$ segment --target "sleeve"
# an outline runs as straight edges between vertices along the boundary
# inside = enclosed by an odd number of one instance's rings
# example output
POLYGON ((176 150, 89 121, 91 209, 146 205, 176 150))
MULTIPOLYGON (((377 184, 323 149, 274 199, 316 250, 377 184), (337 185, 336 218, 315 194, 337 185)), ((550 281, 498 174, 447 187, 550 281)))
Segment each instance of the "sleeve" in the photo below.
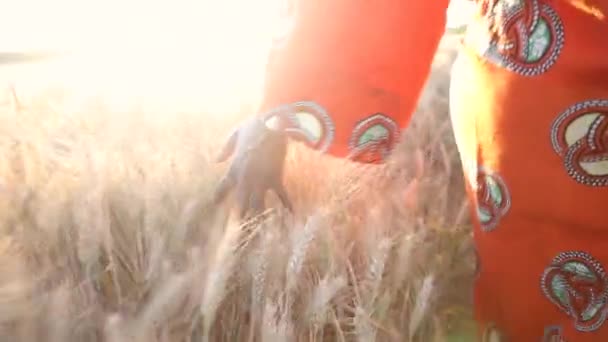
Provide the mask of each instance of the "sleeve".
POLYGON ((445 28, 448 0, 292 0, 292 26, 273 45, 266 68, 264 92, 260 110, 265 116, 287 118, 287 130, 290 136, 306 143, 311 147, 338 157, 348 157, 361 162, 373 163, 382 161, 400 137, 400 129, 407 125, 429 73, 434 55, 445 28))

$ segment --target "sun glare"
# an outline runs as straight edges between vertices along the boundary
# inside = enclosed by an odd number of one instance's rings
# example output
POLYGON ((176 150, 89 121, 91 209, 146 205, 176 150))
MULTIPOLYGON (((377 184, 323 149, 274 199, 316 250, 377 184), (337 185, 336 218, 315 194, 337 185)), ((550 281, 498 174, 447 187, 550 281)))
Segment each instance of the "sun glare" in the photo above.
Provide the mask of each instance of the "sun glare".
MULTIPOLYGON (((21 51, 44 50, 67 52, 66 57, 56 59, 51 62, 2 67, 1 80, 14 83, 22 93, 35 93, 45 89, 65 89, 71 98, 84 99, 91 97, 102 97, 105 103, 116 110, 136 105, 159 111, 195 111, 216 114, 238 110, 245 105, 254 105, 259 100, 265 63, 273 32, 281 32, 279 12, 281 0, 80 0, 0 0, 3 4, 0 13, 0 51, 21 51)), ((458 12, 460 6, 451 6, 451 13, 458 12)))
POLYGON ((262 81, 263 70, 272 32, 278 22, 278 0, 147 0, 113 0, 97 1, 75 0, 21 0, 5 5, 0 16, 0 30, 7 36, 0 39, 0 51, 52 50, 68 54, 51 62, 4 68, 2 80, 15 82, 21 88, 60 87, 67 88, 71 95, 92 96, 103 96, 105 101, 116 106, 127 106, 140 102, 156 109, 220 111, 229 111, 257 99, 262 81))

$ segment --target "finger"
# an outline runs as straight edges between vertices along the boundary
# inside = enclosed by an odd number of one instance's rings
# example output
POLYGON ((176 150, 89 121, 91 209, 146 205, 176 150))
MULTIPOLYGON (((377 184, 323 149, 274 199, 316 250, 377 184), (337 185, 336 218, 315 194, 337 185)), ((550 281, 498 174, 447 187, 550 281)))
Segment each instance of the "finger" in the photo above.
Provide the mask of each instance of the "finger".
POLYGON ((247 216, 248 211, 248 206, 241 206, 239 210, 239 217, 241 220, 245 220, 247 216))
POLYGON ((285 129, 286 135, 294 141, 302 143, 309 144, 313 140, 306 131, 303 130, 299 128, 287 128, 289 129, 285 129))
POLYGON ((220 163, 228 159, 233 153, 235 149, 237 140, 238 138, 239 132, 238 128, 234 130, 233 130, 229 136, 226 140, 219 154, 216 158, 216 162, 220 163))
POLYGON ((285 208, 292 213, 293 213, 293 207, 288 195, 282 183, 276 183, 273 188, 273 190, 285 208))
POLYGON ((216 205, 224 201, 230 190, 234 187, 235 183, 235 179, 232 175, 232 173, 229 173, 223 177, 220 181, 218 186, 215 192, 213 201, 216 205))
POLYGON ((264 211, 265 207, 264 198, 265 200, 264 192, 256 192, 251 195, 250 200, 250 207, 252 211, 252 216, 256 216, 260 214, 264 211))
POLYGON ((249 188, 244 185, 240 185, 242 186, 238 188, 236 198, 237 203, 239 210, 239 218, 241 219, 245 219, 246 215, 248 212, 250 208, 250 204, 251 192, 249 188))

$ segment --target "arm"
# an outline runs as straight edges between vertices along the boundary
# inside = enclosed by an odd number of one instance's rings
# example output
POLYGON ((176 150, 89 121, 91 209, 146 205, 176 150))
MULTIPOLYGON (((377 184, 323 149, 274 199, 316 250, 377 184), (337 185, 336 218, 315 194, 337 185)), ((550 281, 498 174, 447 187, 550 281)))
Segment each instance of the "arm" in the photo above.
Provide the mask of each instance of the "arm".
POLYGON ((407 125, 429 73, 432 61, 445 27, 448 0, 298 0, 294 24, 288 36, 271 53, 267 68, 266 81, 261 111, 270 117, 279 116, 290 136, 304 141, 311 147, 339 157, 349 157, 362 162, 379 162, 394 146, 400 135, 400 129, 407 125))

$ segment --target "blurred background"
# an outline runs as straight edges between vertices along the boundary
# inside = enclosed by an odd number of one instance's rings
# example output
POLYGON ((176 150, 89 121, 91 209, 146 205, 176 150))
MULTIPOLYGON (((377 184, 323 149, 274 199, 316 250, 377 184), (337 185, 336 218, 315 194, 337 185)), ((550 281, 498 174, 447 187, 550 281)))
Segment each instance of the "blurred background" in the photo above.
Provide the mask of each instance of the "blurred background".
MULTIPOLYGON (((258 97, 271 35, 283 25, 279 15, 281 0, 221 0, 174 0, 170 1, 118 0, 95 1, 91 0, 22 0, 16 1, 0 0, 0 53, 55 54, 64 57, 41 63, 14 63, 12 58, 0 58, 0 86, 14 84, 22 95, 57 87, 70 88, 71 97, 104 96, 107 102, 118 109, 144 103, 151 111, 194 110, 220 114, 237 110, 245 103, 253 104, 258 97)), ((472 1, 453 0, 448 13, 448 28, 454 29, 462 26, 471 12, 472 1)))

